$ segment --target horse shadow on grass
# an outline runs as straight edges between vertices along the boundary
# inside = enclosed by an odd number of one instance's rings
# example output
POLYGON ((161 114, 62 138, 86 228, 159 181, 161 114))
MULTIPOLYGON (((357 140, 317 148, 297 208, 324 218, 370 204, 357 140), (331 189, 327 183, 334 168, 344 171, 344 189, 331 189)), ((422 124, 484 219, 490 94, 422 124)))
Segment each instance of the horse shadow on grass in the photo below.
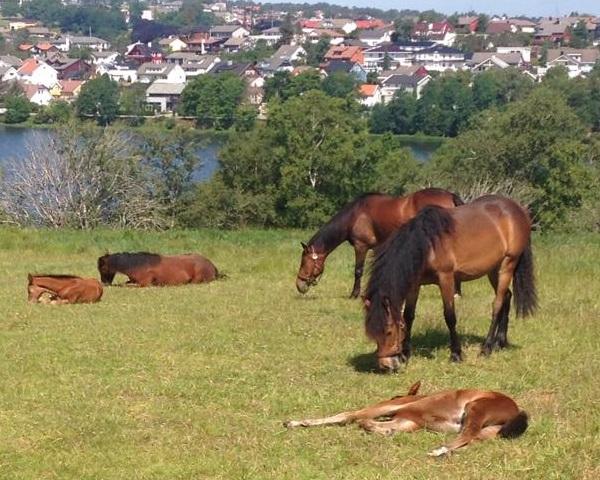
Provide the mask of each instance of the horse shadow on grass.
MULTIPOLYGON (((449 352, 449 335, 446 330, 438 329, 431 329, 413 335, 411 340, 412 348, 412 357, 423 357, 431 359, 435 357, 434 353, 441 349, 449 352)), ((374 352, 355 355, 348 359, 348 364, 353 367, 356 371, 364 373, 381 373, 377 366, 377 360, 374 352)), ((474 334, 464 333, 460 335, 462 347, 467 347, 473 345, 481 345, 486 337, 474 334)), ((519 345, 509 344, 508 349, 519 349, 519 345)))

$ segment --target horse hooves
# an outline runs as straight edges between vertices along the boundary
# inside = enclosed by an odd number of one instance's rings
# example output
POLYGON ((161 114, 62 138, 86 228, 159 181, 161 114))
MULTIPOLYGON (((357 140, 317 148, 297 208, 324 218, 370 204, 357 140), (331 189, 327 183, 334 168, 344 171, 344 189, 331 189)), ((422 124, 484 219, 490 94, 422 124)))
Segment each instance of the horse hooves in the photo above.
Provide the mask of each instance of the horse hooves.
POLYGON ((349 298, 351 299, 355 299, 359 297, 360 293, 358 290, 358 292, 354 292, 354 291, 350 294, 349 298))
POLYGON ((454 363, 459 363, 463 361, 462 354, 463 353, 457 352, 453 352, 450 357, 450 361, 454 363))
POLYGON ((482 357, 488 357, 490 356, 492 352, 492 348, 490 347, 483 347, 480 352, 479 356, 482 357))

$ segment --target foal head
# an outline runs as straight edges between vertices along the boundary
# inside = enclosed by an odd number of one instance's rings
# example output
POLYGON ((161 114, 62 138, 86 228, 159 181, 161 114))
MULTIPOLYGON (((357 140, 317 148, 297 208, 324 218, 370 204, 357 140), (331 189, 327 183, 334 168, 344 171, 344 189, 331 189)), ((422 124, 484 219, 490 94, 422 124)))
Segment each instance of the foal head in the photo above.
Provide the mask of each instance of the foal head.
POLYGON ((117 272, 112 267, 110 263, 110 254, 105 255, 98 258, 98 269, 100 274, 101 280, 104 285, 110 285, 112 282, 117 272))
POLYGON ((377 293, 371 298, 365 298, 364 302, 366 314, 366 327, 367 335, 377 343, 377 349, 376 353, 379 369, 384 371, 393 372, 397 371, 401 363, 401 346, 405 336, 405 325, 398 309, 393 307, 388 297, 382 297, 377 293))
POLYGON ((324 269, 325 253, 316 251, 314 245, 307 246, 306 244, 301 243, 303 249, 300 266, 297 276, 296 285, 299 292, 303 294, 307 292, 310 287, 317 284, 318 280, 322 274, 324 269))

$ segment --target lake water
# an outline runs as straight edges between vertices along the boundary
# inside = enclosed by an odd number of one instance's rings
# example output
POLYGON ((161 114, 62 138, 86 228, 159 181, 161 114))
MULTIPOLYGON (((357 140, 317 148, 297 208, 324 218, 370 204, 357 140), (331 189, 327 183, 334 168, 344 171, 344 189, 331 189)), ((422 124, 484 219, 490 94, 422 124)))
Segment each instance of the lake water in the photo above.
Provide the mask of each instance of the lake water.
MULTIPOLYGON (((21 158, 27 155, 28 145, 41 139, 49 132, 43 129, 33 129, 4 126, 0 125, 0 166, 13 159, 21 158)), ((211 177, 218 167, 217 155, 219 147, 219 142, 213 142, 202 146, 197 152, 203 163, 194 176, 196 180, 201 181, 205 180, 211 177)), ((403 145, 409 148, 417 160, 424 162, 428 160, 439 145, 407 139, 402 141, 403 145)))

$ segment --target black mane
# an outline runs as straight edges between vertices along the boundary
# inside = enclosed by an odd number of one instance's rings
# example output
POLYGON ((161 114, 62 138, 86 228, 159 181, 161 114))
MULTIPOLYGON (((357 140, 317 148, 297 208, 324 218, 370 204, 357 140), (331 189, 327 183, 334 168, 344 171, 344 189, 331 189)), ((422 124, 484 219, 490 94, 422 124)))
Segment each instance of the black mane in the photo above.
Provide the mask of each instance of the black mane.
POLYGON ((160 262, 161 256, 158 254, 146 252, 123 252, 112 254, 106 256, 109 265, 116 270, 125 270, 156 265, 156 264, 160 262))
POLYGON ((384 304, 384 299, 388 300, 395 320, 400 318, 401 308, 410 289, 419 278, 424 267, 429 251, 441 235, 452 232, 454 227, 453 220, 447 210, 436 206, 431 206, 424 209, 413 219, 393 235, 389 239, 376 249, 375 256, 371 266, 371 273, 367 287, 365 297, 370 303, 366 318, 366 329, 368 334, 372 336, 380 336, 384 331, 386 315, 384 304))
POLYGON ((328 252, 346 240, 348 235, 348 229, 351 218, 353 212, 364 204, 365 200, 373 196, 385 195, 377 192, 370 192, 361 195, 347 204, 338 212, 312 236, 307 245, 309 246, 313 245, 317 247, 321 247, 328 252))

